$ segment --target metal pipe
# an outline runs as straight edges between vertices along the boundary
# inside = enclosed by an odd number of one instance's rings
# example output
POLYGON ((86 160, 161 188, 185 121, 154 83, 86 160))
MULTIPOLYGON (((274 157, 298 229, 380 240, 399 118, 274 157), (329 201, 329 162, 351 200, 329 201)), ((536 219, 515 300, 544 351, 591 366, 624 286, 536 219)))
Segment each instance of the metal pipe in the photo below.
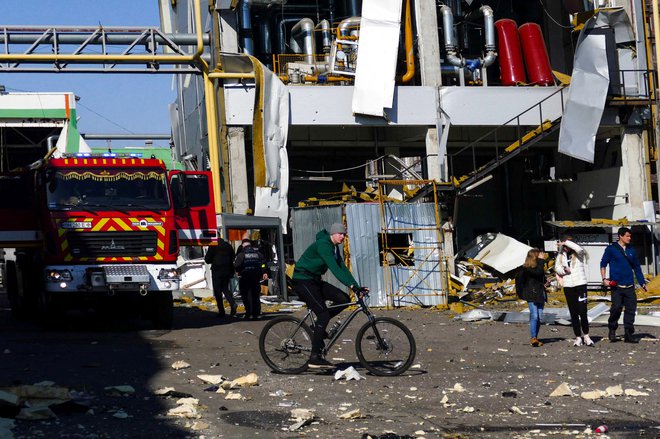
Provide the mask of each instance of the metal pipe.
POLYGON ((240 27, 239 32, 241 39, 241 44, 243 48, 243 52, 248 55, 254 55, 254 46, 252 36, 252 29, 250 13, 250 9, 249 0, 241 0, 240 9, 240 27))
POLYGON ((296 17, 280 18, 277 22, 278 31, 277 36, 278 53, 282 54, 286 53, 286 24, 294 22, 296 23, 306 17, 300 16, 296 17))
POLYGON ((313 64, 315 60, 314 28, 315 26, 313 21, 309 18, 304 18, 295 24, 291 31, 290 46, 295 53, 304 53, 306 56, 306 62, 309 64, 313 64), (300 40, 302 40, 302 45, 300 44, 300 40))
POLYGON ((261 36, 261 49, 264 54, 268 54, 272 53, 271 32, 270 26, 270 22, 267 15, 261 19, 259 23, 260 32, 261 36))
POLYGON ((46 54, 0 54, 0 62, 39 62, 46 61, 55 63, 65 61, 87 62, 110 63, 142 63, 146 62, 157 63, 188 64, 192 62, 201 62, 205 64, 200 58, 202 54, 204 47, 202 28, 201 11, 200 0, 194 0, 195 18, 197 41, 197 47, 195 53, 188 55, 132 55, 118 54, 96 55, 68 54, 60 54, 56 53, 46 54))
POLYGON ((445 49, 447 53, 446 58, 447 62, 453 65, 461 68, 465 66, 465 60, 456 53, 456 46, 454 34, 453 23, 454 23, 452 10, 447 6, 443 6, 440 8, 443 20, 444 40, 445 49))
MULTIPOLYGON (((75 44, 96 45, 109 44, 113 45, 132 44, 146 44, 153 41, 159 44, 174 43, 178 45, 197 45, 197 36, 193 34, 160 34, 147 32, 152 28, 130 29, 124 29, 111 32, 103 27, 103 34, 89 35, 101 30, 97 28, 83 29, 78 28, 72 29, 50 27, 41 29, 31 28, 26 32, 22 29, 13 29, 9 27, 0 27, 0 44, 5 44, 5 40, 9 44, 32 44, 38 41, 42 44, 53 44, 55 39, 49 32, 57 32, 57 44, 75 44), (12 34, 12 29, 21 32, 12 34), (68 31, 76 33, 64 33, 68 31)), ((203 37, 204 44, 209 44, 210 36, 206 33, 203 37)))
POLYGON ((412 29, 411 6, 411 0, 406 0, 405 22, 404 31, 404 36, 406 56, 406 61, 407 70, 401 79, 404 84, 409 82, 413 79, 415 72, 415 68, 413 48, 413 34, 412 29))
POLYGON ((479 7, 484 17, 485 37, 485 45, 486 55, 482 61, 483 67, 487 67, 494 63, 497 56, 495 39, 494 16, 492 8, 486 5, 479 7))
POLYGON ((356 28, 359 28, 361 21, 361 17, 355 16, 350 17, 345 19, 341 21, 338 27, 337 31, 337 35, 339 38, 353 35, 356 36, 359 34, 359 30, 356 28))
POLYGON ((358 0, 346 0, 347 14, 350 16, 356 16, 360 15, 359 7, 358 4, 358 0))
POLYGON ((322 19, 317 26, 321 28, 322 44, 322 49, 324 53, 330 53, 332 43, 331 38, 330 22, 326 19, 322 19))

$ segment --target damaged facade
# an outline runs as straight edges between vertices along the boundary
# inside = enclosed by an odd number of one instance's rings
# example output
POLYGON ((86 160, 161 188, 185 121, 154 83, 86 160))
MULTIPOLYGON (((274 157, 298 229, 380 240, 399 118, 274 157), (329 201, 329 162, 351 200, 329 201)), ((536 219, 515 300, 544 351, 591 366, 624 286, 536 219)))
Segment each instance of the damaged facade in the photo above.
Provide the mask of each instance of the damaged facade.
MULTIPOLYGON (((272 152, 255 150, 253 126, 255 102, 255 82, 250 79, 224 79, 216 82, 223 175, 231 177, 224 180, 223 208, 240 214, 250 209, 282 217, 282 205, 270 212, 272 199, 259 194, 265 185, 258 175, 277 165, 279 176, 291 178, 268 188, 285 194, 275 201, 295 206, 299 201, 337 191, 342 182, 363 187, 383 178, 411 179, 411 170, 437 182, 442 219, 453 215, 457 251, 483 233, 503 233, 529 245, 540 247, 559 232, 546 221, 589 220, 596 218, 656 221, 656 113, 652 54, 653 44, 652 13, 642 1, 557 2, 396 0, 332 1, 217 1, 203 20, 214 44, 216 69, 226 72, 252 70, 226 54, 234 52, 252 55, 277 75, 269 80, 287 85, 273 94, 286 104, 269 104, 277 110, 288 107, 288 117, 274 122, 280 133, 275 150, 289 162, 269 162, 272 152)), ((209 152, 206 133, 201 112, 204 88, 200 77, 178 75, 179 96, 172 113, 176 152, 191 167, 209 167, 209 152)), ((160 1, 163 26, 168 32, 190 32, 191 2, 160 1)), ((405 201, 429 201, 428 189, 405 201)), ((612 227, 604 227, 603 234, 612 234, 612 227)), ((648 273, 655 273, 655 266, 647 266, 648 273)), ((647 250, 648 261, 657 259, 647 250)))

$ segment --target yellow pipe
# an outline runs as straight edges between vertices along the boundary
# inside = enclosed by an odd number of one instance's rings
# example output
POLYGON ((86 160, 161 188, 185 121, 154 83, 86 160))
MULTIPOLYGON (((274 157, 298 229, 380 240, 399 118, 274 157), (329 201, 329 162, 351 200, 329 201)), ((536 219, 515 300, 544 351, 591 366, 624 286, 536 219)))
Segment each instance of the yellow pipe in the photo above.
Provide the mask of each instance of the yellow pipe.
POLYGON ((209 158, 212 177, 212 182, 214 193, 215 214, 221 214, 223 211, 221 197, 221 179, 220 170, 221 170, 218 150, 219 138, 217 128, 217 112, 215 90, 213 83, 206 71, 204 71, 203 75, 207 129, 208 132, 207 136, 209 151, 209 158))
POLYGON ((411 14, 411 4, 410 0, 406 0, 405 27, 405 31, 404 35, 406 55, 406 62, 407 70, 401 79, 404 84, 410 82, 413 78, 415 73, 415 69, 413 49, 412 21, 411 14))
POLYGON ((88 61, 91 63, 121 63, 144 62, 164 62, 176 64, 184 64, 201 60, 201 56, 204 48, 203 41, 200 0, 194 0, 195 6, 195 17, 197 44, 197 48, 195 53, 191 55, 94 55, 68 54, 0 54, 0 62, 41 61, 55 62, 74 61, 88 61))

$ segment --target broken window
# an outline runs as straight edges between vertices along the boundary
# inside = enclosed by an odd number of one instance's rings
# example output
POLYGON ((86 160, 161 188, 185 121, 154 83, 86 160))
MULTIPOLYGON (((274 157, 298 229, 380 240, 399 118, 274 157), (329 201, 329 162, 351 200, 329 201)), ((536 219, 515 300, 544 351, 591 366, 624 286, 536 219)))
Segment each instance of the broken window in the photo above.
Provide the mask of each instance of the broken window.
POLYGON ((388 266, 414 266, 414 247, 411 233, 379 233, 379 237, 378 241, 380 258, 380 265, 384 267, 386 261, 388 266))

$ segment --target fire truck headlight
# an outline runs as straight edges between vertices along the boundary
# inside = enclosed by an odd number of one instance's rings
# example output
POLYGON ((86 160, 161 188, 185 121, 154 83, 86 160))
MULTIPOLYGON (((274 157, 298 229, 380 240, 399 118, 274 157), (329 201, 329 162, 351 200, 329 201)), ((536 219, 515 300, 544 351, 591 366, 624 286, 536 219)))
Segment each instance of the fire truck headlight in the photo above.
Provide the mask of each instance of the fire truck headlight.
POLYGON ((159 271, 158 278, 160 280, 178 280, 180 276, 180 272, 178 269, 174 268, 175 269, 162 269, 159 271))
POLYGON ((72 281, 72 273, 68 270, 51 270, 47 272, 46 277, 48 281, 59 282, 68 282, 72 281))

